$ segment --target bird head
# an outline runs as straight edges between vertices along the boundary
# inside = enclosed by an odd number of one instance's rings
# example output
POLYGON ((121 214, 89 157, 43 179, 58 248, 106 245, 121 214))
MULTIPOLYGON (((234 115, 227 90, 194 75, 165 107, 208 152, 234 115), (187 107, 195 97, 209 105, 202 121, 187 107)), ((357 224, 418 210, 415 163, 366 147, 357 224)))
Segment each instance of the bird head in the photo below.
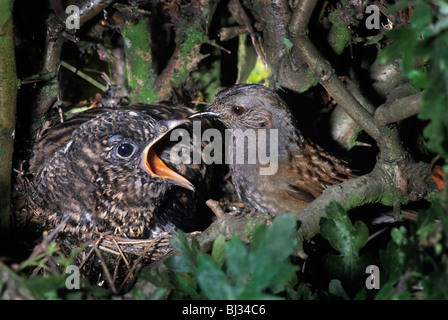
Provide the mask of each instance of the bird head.
POLYGON ((176 185, 187 189, 194 190, 193 185, 181 175, 167 167, 154 150, 155 144, 164 136, 173 129, 189 121, 182 119, 156 120, 150 116, 136 111, 122 110, 117 110, 100 114, 93 119, 84 123, 73 133, 72 138, 67 144, 63 152, 70 155, 66 157, 72 161, 72 167, 76 168, 80 176, 84 175, 107 190, 119 190, 124 188, 123 192, 138 192, 145 189, 151 183, 157 185, 176 185))
POLYGON ((191 115, 188 119, 201 118, 218 118, 228 129, 271 129, 269 128, 281 129, 283 121, 291 121, 291 116, 289 111, 284 103, 277 94, 265 86, 253 84, 244 84, 234 86, 223 90, 218 93, 210 107, 200 112, 191 115))

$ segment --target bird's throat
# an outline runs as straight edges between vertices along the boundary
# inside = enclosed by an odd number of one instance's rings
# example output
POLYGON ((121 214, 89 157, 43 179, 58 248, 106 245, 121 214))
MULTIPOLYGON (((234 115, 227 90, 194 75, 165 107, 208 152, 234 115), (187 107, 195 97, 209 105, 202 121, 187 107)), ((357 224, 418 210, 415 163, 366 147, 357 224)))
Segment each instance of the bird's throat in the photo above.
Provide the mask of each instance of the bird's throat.
POLYGON ((141 168, 148 173, 155 177, 170 180, 174 184, 194 191, 194 186, 185 178, 171 169, 167 167, 165 163, 161 160, 154 150, 153 145, 151 145, 146 147, 144 154, 143 165, 141 165, 141 168))

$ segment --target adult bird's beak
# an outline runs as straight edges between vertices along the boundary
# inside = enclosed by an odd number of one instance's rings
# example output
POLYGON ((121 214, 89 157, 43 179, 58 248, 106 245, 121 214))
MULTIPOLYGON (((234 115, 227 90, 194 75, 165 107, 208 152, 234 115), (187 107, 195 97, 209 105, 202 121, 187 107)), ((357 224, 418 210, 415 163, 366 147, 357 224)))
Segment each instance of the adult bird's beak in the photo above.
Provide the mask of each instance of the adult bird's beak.
POLYGON ((220 114, 216 112, 215 111, 212 106, 210 106, 204 110, 193 114, 187 117, 188 119, 199 118, 219 118, 220 116, 220 114))
POLYGON ((156 153, 152 148, 155 144, 158 141, 173 129, 181 125, 190 122, 186 119, 171 119, 169 120, 164 120, 160 121, 160 130, 159 134, 150 144, 146 146, 143 151, 142 156, 140 162, 140 168, 146 172, 153 176, 170 180, 174 184, 185 188, 194 191, 195 187, 185 178, 179 174, 167 167, 164 162, 160 159, 156 153))

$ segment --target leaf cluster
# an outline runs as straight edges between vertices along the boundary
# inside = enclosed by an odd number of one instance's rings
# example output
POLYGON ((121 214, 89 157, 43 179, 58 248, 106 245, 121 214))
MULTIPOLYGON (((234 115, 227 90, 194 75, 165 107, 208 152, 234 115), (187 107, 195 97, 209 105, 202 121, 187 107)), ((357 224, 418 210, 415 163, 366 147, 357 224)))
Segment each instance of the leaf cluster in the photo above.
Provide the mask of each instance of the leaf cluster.
POLYGON ((448 1, 436 1, 417 0, 413 1, 400 1, 389 10, 394 11, 413 5, 414 7, 409 25, 388 31, 387 35, 393 42, 380 53, 379 61, 385 64, 400 56, 403 74, 411 80, 414 86, 424 90, 423 102, 419 118, 430 121, 424 131, 424 135, 428 140, 428 147, 446 159, 448 155, 448 27, 448 1))
POLYGON ((328 218, 321 219, 321 230, 322 234, 339 254, 328 254, 324 256, 324 263, 329 275, 334 278, 330 280, 328 292, 329 297, 344 299, 354 298, 359 299, 373 298, 378 299, 447 299, 446 283, 448 283, 448 220, 447 209, 448 201, 445 199, 440 202, 433 202, 428 209, 419 213, 417 223, 392 228, 390 232, 390 241, 376 252, 363 252, 368 241, 368 233, 366 225, 359 220, 352 224, 343 208, 334 201, 326 209, 328 218), (365 268, 370 265, 377 265, 380 271, 378 276, 379 288, 368 290, 364 284, 369 276, 365 268))
POLYGON ((67 279, 69 275, 65 271, 67 267, 76 265, 75 258, 84 248, 82 247, 76 250, 71 251, 69 257, 61 252, 56 242, 52 242, 45 251, 33 257, 26 260, 18 266, 18 270, 13 270, 6 265, 0 264, 0 298, 9 299, 16 299, 20 298, 46 300, 61 300, 74 300, 85 299, 86 297, 95 298, 106 298, 108 295, 108 291, 101 287, 91 284, 85 279, 80 276, 80 288, 71 290, 67 288, 67 279))
POLYGON ((286 214, 275 219, 271 226, 259 225, 254 232, 250 246, 246 245, 237 234, 227 242, 222 235, 215 240, 211 255, 201 253, 198 242, 194 239, 190 242, 184 233, 180 232, 172 238, 172 246, 180 255, 173 257, 166 262, 169 272, 154 276, 147 274, 142 276, 160 288, 153 296, 158 297, 169 293, 171 299, 280 299, 295 278, 298 267, 291 264, 290 257, 294 252, 296 245, 296 224, 294 215, 286 214))

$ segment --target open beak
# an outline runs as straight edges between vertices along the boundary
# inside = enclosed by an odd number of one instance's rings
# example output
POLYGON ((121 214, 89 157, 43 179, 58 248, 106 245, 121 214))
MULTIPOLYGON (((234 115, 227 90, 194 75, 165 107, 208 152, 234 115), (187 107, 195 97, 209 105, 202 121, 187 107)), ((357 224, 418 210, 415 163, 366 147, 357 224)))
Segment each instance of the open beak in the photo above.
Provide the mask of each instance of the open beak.
POLYGON ((164 120, 160 121, 160 128, 162 128, 160 135, 153 140, 149 145, 147 145, 143 151, 139 167, 144 171, 155 177, 167 179, 172 183, 190 190, 194 191, 195 187, 185 178, 179 174, 167 167, 163 161, 161 160, 153 149, 153 147, 157 141, 158 141, 173 129, 181 125, 190 122, 185 119, 172 119, 170 120, 164 120))
POLYGON ((199 118, 219 118, 220 116, 220 114, 214 111, 214 109, 210 106, 204 110, 193 114, 187 117, 188 119, 199 118))

